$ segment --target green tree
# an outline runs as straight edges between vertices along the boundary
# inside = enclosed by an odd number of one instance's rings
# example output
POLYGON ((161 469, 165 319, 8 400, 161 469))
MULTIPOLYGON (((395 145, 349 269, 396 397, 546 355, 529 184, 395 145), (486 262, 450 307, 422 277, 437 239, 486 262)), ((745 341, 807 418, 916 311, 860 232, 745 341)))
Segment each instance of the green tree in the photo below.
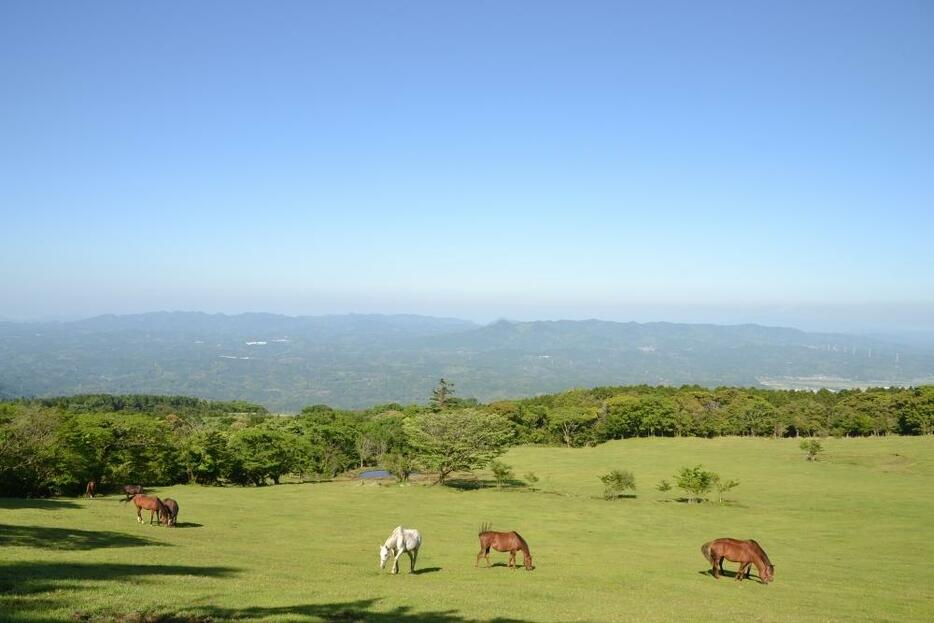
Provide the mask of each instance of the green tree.
POLYGON ((386 454, 383 460, 383 467, 401 483, 407 483, 411 475, 415 471, 416 465, 414 458, 407 452, 396 451, 386 454))
POLYGON ((604 498, 608 500, 617 498, 622 496, 623 492, 630 490, 634 491, 636 487, 634 475, 628 471, 615 469, 610 472, 599 477, 604 486, 604 498))
POLYGON ((259 486, 266 484, 267 478, 278 484, 281 477, 292 469, 294 454, 294 444, 289 435, 281 431, 268 429, 261 427, 249 427, 232 433, 228 445, 230 456, 229 470, 227 475, 230 480, 238 484, 252 484, 259 486))
POLYGON ((433 409, 437 411, 441 411, 448 407, 454 393, 454 385, 441 377, 436 387, 432 392, 430 399, 430 403, 433 409))
POLYGON ((736 487, 739 486, 740 482, 736 480, 723 480, 718 474, 714 474, 714 486, 717 490, 718 494, 718 503, 723 503, 723 494, 736 487))
POLYGON ((814 461, 818 460, 818 456, 823 450, 821 442, 816 439, 807 439, 809 440, 802 441, 800 445, 800 449, 806 452, 806 457, 808 461, 814 461))
POLYGON ((455 411, 426 412, 408 418, 404 423, 404 430, 418 462, 426 469, 437 474, 437 482, 442 485, 446 478, 455 471, 468 471, 482 467, 501 454, 513 436, 513 432, 509 423, 505 418, 474 409, 464 409, 455 411))
POLYGON ((702 497, 710 491, 718 477, 715 473, 704 470, 700 464, 694 467, 683 467, 675 477, 675 480, 678 487, 685 491, 689 502, 697 502, 701 501, 702 497))
POLYGON ((511 466, 496 460, 490 462, 489 467, 492 472, 498 488, 502 488, 515 478, 511 466))

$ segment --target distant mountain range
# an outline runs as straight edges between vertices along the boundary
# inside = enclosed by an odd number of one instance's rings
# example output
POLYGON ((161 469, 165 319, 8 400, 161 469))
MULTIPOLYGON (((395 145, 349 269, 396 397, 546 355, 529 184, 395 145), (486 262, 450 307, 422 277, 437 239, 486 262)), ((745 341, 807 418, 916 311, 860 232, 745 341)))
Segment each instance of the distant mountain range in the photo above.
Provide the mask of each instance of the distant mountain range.
POLYGON ((497 322, 486 326, 456 319, 403 315, 357 315, 298 317, 269 314, 213 315, 194 312, 161 312, 137 315, 103 316, 72 322, 0 322, 0 397, 64 395, 78 393, 163 393, 255 401, 277 411, 294 411, 313 403, 354 408, 389 402, 424 402, 440 376, 454 382, 458 396, 489 400, 520 397, 584 386, 636 384, 680 384, 762 386, 817 389, 877 385, 904 385, 934 382, 934 344, 921 342, 914 344, 853 335, 809 333, 793 329, 760 326, 586 321, 497 322))

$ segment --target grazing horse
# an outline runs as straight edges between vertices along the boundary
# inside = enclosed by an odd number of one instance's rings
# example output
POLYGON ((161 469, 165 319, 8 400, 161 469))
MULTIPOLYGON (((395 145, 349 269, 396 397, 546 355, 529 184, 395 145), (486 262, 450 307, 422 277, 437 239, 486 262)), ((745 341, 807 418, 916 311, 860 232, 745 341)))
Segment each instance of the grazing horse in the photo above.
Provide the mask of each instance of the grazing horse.
POLYGON ((89 498, 94 498, 96 491, 96 483, 93 481, 89 481, 86 487, 85 496, 89 498))
POLYGON ((138 520, 139 524, 143 522, 141 515, 142 510, 150 510, 150 524, 151 526, 154 515, 158 515, 160 522, 163 516, 167 515, 169 511, 161 500, 155 496, 149 496, 138 494, 131 498, 137 509, 138 520))
POLYGON ((535 568, 532 563, 532 556, 525 540, 516 532, 496 532, 489 530, 490 526, 483 524, 479 530, 480 551, 477 556, 475 566, 479 566, 480 557, 486 558, 487 566, 491 566, 489 552, 491 548, 501 552, 510 552, 510 557, 507 566, 516 569, 516 551, 522 550, 524 557, 524 567, 530 571, 535 568))
POLYGON ((768 583, 774 580, 774 566, 770 561, 766 553, 755 540, 741 540, 729 538, 720 538, 702 545, 701 552, 712 566, 712 575, 718 579, 723 571, 723 560, 741 563, 735 578, 739 582, 745 577, 749 578, 749 565, 755 565, 761 582, 768 583))
POLYGON ((135 495, 139 495, 144 493, 144 488, 140 485, 125 485, 121 488, 126 497, 122 502, 127 502, 131 500, 135 495))
POLYGON ((399 570, 399 559, 403 553, 407 553, 410 560, 410 573, 414 573, 416 560, 421 543, 421 536, 419 531, 415 529, 405 529, 401 526, 398 525, 380 548, 380 568, 384 569, 390 555, 394 555, 394 559, 392 569, 392 574, 397 574, 399 570))
POLYGON ((160 522, 164 522, 167 527, 177 526, 178 504, 174 499, 167 498, 162 502, 166 509, 166 512, 164 516, 160 516, 160 522))

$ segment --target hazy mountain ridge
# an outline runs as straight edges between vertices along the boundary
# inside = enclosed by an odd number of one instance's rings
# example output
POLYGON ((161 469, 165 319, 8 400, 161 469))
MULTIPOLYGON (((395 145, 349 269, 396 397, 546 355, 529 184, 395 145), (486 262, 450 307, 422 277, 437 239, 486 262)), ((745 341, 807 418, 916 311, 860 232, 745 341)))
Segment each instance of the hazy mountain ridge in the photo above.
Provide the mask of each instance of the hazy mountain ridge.
POLYGON ((833 377, 832 386, 910 384, 934 378, 934 349, 926 344, 910 345, 870 337, 806 332, 788 328, 739 325, 575 321, 497 322, 483 326, 464 320, 405 315, 363 315, 296 317, 259 313, 228 315, 192 312, 162 312, 127 316, 102 316, 74 322, 38 323, 0 322, 0 396, 53 395, 87 392, 136 392, 186 394, 209 398, 251 400, 278 410, 293 410, 315 402, 355 408, 388 401, 423 401, 440 375, 454 380, 459 394, 485 400, 532 395, 580 386, 632 384, 781 385, 821 385, 814 377, 833 377))

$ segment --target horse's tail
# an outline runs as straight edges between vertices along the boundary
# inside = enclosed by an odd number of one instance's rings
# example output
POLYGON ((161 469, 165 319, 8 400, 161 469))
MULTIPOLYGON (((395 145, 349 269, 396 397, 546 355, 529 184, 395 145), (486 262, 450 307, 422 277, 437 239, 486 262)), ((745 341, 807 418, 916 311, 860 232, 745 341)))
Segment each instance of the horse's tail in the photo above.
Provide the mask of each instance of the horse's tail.
POLYGON ((707 542, 701 546, 701 551, 705 558, 713 565, 713 560, 712 556, 710 552, 711 544, 713 542, 707 542))
POLYGON ((486 522, 485 522, 481 524, 481 525, 478 532, 478 535, 491 531, 492 526, 493 525, 486 522))

